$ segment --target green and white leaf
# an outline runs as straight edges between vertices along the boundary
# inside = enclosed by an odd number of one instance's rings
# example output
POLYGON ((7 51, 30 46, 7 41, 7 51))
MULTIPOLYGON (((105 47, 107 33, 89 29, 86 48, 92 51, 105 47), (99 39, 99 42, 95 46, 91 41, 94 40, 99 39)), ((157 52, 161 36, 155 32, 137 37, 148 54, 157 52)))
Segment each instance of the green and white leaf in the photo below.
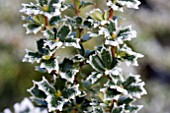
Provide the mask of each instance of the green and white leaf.
POLYGON ((81 94, 81 93, 78 88, 79 86, 80 85, 76 85, 74 86, 68 86, 68 88, 62 91, 62 96, 58 98, 56 96, 52 95, 48 95, 46 99, 46 100, 48 104, 49 113, 50 112, 55 111, 57 110, 62 111, 63 109, 64 104, 67 102, 69 102, 70 99, 75 99, 75 97, 81 94))
MULTIPOLYGON (((114 106, 111 113, 127 113, 127 112, 125 112, 124 108, 125 108, 125 104, 124 105, 121 105, 119 106, 115 102, 113 106, 114 106)), ((128 113, 129 113, 129 112, 128 113)))
POLYGON ((93 19, 98 21, 102 21, 103 19, 103 13, 100 9, 96 8, 98 9, 94 9, 88 13, 86 14, 89 16, 93 19))
POLYGON ((111 72, 110 69, 111 71, 113 67, 114 69, 114 65, 112 65, 114 61, 113 56, 112 58, 111 48, 109 47, 107 48, 103 46, 102 47, 99 51, 98 49, 95 54, 91 55, 90 56, 88 61, 87 59, 87 63, 89 63, 96 71, 105 73, 107 75, 111 72))
POLYGON ((138 9, 140 4, 141 4, 139 0, 117 0, 116 3, 117 3, 128 8, 131 8, 138 9))
POLYGON ((105 70, 105 69, 104 65, 102 61, 98 55, 97 53, 94 54, 89 57, 89 60, 87 60, 87 64, 88 62, 96 71, 100 72, 104 72, 105 70))
POLYGON ((23 8, 19 11, 25 14, 26 15, 36 15, 40 13, 41 12, 39 8, 37 7, 38 6, 33 3, 29 3, 31 4, 22 4, 23 8))
POLYGON ((70 59, 75 63, 82 62, 86 60, 81 54, 77 54, 77 55, 72 56, 70 59))
POLYGON ((89 113, 106 113, 102 107, 96 106, 92 106, 92 111, 89 113))
POLYGON ((72 29, 70 25, 65 25, 61 26, 57 33, 57 37, 62 41, 64 41, 67 36, 69 36, 69 35, 72 31, 72 29))
POLYGON ((74 83, 75 78, 76 74, 80 71, 75 69, 73 70, 69 70, 65 72, 60 72, 60 74, 61 78, 62 78, 68 81, 69 82, 74 83))
POLYGON ((43 60, 40 65, 40 68, 46 69, 48 73, 52 73, 50 72, 55 71, 55 73, 58 73, 59 71, 59 67, 58 60, 56 59, 50 59, 48 60, 43 60))
POLYGON ((67 37, 63 40, 60 40, 56 42, 57 41, 51 40, 46 40, 44 46, 45 47, 49 47, 50 51, 51 50, 62 48, 69 47, 81 48, 79 43, 80 41, 80 39, 76 38, 72 35, 67 37))
POLYGON ((120 97, 120 96, 124 95, 128 95, 128 91, 125 89, 120 85, 118 85, 110 81, 108 81, 105 85, 104 83, 105 88, 101 88, 100 90, 104 95, 104 101, 118 100, 120 97))
POLYGON ((46 97, 45 93, 43 91, 39 90, 37 85, 35 81, 33 81, 33 85, 34 84, 32 88, 31 86, 31 88, 27 90, 33 97, 45 99, 46 97))
POLYGON ((59 23, 59 21, 61 21, 62 20, 60 16, 56 16, 52 17, 49 21, 50 26, 51 25, 55 25, 59 23))
POLYGON ((123 12, 123 8, 125 7, 130 8, 138 9, 140 4, 140 1, 136 0, 118 0, 114 1, 112 0, 108 0, 107 5, 107 6, 112 8, 112 9, 116 11, 120 11, 123 12))
POLYGON ((120 38, 124 41, 129 41, 136 37, 137 35, 136 31, 131 29, 133 28, 130 26, 126 26, 128 27, 120 28, 119 27, 119 32, 117 34, 117 38, 120 38))
POLYGON ((49 47, 50 51, 51 50, 62 48, 63 44, 63 42, 59 41, 60 42, 56 42, 52 40, 46 40, 44 44, 44 47, 49 47))
POLYGON ((90 104, 92 108, 93 109, 89 110, 90 111, 86 113, 107 113, 104 111, 104 107, 107 106, 101 101, 97 98, 92 98, 92 99, 90 104))
POLYGON ((34 52, 26 49, 26 53, 23 59, 21 60, 24 62, 36 63, 34 62, 39 63, 40 63, 42 56, 42 55, 37 52, 34 52))
POLYGON ((96 72, 92 72, 88 77, 86 80, 91 82, 93 85, 96 81, 97 83, 97 80, 101 78, 103 75, 102 73, 96 72))
POLYGON ((38 82, 34 81, 35 82, 33 83, 37 85, 39 90, 43 91, 46 95, 50 95, 55 93, 56 92, 55 88, 51 85, 45 77, 44 76, 42 80, 38 82))
POLYGON ((76 38, 72 35, 68 37, 67 36, 64 42, 64 46, 68 46, 80 49, 81 48, 79 43, 80 41, 80 39, 76 38))
POLYGON ((81 95, 81 91, 79 89, 79 84, 75 85, 72 85, 74 86, 68 85, 69 86, 65 89, 64 89, 62 93, 63 93, 63 97, 66 99, 75 99, 75 97, 81 95))
POLYGON ((24 13, 24 14, 29 16, 30 15, 34 15, 32 16, 37 15, 39 15, 37 14, 43 15, 49 19, 49 21, 52 17, 56 16, 58 16, 62 13, 61 12, 67 9, 67 6, 62 4, 63 1, 59 1, 55 2, 52 3, 53 0, 51 1, 52 2, 47 4, 47 1, 42 0, 44 1, 39 0, 41 1, 37 1, 37 4, 32 3, 32 2, 29 4, 22 4, 23 8, 19 11, 23 13, 24 13), (48 8, 44 10, 44 7, 46 7, 48 8))
POLYGON ((117 57, 123 60, 128 66, 133 65, 134 66, 138 66, 138 61, 137 63, 138 58, 141 58, 145 56, 139 53, 135 53, 137 52, 132 51, 131 47, 130 49, 125 43, 120 49, 119 51, 121 52, 118 52, 118 56, 117 57))
POLYGON ((48 95, 46 99, 46 100, 48 104, 48 111, 51 112, 58 110, 61 111, 63 110, 63 107, 66 102, 68 102, 68 100, 63 98, 64 97, 57 98, 56 96, 52 95, 48 95))
POLYGON ((115 84, 120 81, 124 81, 124 79, 122 75, 122 69, 120 68, 114 67, 116 68, 114 68, 111 70, 107 70, 105 71, 105 75, 107 75, 113 80, 111 81, 115 83, 115 84))
POLYGON ((47 106, 47 103, 45 99, 39 98, 32 96, 30 98, 32 102, 33 102, 37 105, 40 106, 47 106))
POLYGON ((128 78, 123 82, 123 87, 127 90, 129 94, 136 98, 141 98, 142 95, 146 95, 147 93, 145 89, 144 90, 145 83, 141 81, 140 77, 141 76, 137 75, 130 74, 128 78))
POLYGON ((110 21, 106 23, 106 27, 99 27, 98 35, 99 34, 100 35, 104 35, 104 38, 108 39, 112 39, 112 35, 114 34, 116 36, 118 29, 117 20, 118 22, 117 18, 116 20, 110 20, 110 21))
POLYGON ((111 37, 111 36, 108 29, 104 27, 99 27, 99 35, 104 35, 104 37, 110 39, 111 37))
POLYGON ((102 60, 105 67, 105 68, 109 69, 113 68, 111 67, 113 60, 113 58, 110 47, 108 48, 103 47, 99 52, 98 50, 98 53, 101 59, 102 60))
POLYGON ((25 23, 27 24, 23 24, 23 27, 27 28, 26 29, 26 34, 28 34, 32 33, 37 34, 40 30, 41 32, 42 27, 44 27, 43 23, 42 25, 31 24, 25 23))

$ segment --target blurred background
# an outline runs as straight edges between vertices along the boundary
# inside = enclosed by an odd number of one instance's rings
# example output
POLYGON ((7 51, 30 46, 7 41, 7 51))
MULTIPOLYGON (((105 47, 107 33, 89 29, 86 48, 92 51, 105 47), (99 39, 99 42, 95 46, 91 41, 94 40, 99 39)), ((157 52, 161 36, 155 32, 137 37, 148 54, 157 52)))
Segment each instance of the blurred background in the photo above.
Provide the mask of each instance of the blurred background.
MULTIPOLYGON (((130 44, 134 50, 145 55, 145 57, 139 60, 139 67, 127 67, 123 65, 124 71, 125 74, 129 72, 140 74, 142 78, 146 83, 146 87, 148 94, 136 103, 144 104, 144 108, 138 113, 170 113, 170 49, 170 0, 140 0, 142 3, 139 10, 127 10, 123 13, 117 14, 123 16, 127 20, 122 21, 122 25, 127 25, 132 24, 133 29, 137 30, 138 34, 138 38, 134 39, 130 44)), ((0 0, 0 111, 7 107, 11 107, 15 102, 21 101, 24 97, 29 95, 26 90, 32 86, 32 79, 37 80, 41 79, 42 74, 34 71, 34 66, 28 63, 24 63, 21 61, 25 53, 25 48, 35 50, 36 46, 36 39, 38 38, 33 35, 26 35, 25 30, 22 26, 21 15, 19 11, 21 8, 21 3, 27 3, 34 0, 0 0)), ((104 10, 104 0, 92 0, 97 3, 95 7, 99 7, 104 10)))

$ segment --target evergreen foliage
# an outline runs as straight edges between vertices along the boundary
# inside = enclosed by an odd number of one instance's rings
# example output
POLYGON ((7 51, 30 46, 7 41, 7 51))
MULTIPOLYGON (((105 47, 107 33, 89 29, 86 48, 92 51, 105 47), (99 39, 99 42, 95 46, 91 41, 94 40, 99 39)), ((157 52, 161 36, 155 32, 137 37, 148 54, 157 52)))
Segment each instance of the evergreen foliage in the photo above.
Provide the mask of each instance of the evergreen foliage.
MULTIPOLYGON (((24 62, 37 63, 36 70, 45 73, 49 73, 50 79, 43 77, 41 81, 33 81, 33 86, 28 91, 31 95, 30 100, 34 103, 36 107, 27 99, 25 99, 19 104, 14 104, 14 113, 46 113, 50 112, 55 113, 137 113, 142 107, 142 105, 133 105, 134 101, 146 93, 144 88, 144 84, 138 75, 129 74, 124 77, 122 73, 122 70, 119 66, 120 63, 124 62, 128 65, 138 66, 137 59, 144 56, 131 50, 131 48, 127 46, 126 42, 136 37, 136 31, 132 30, 131 26, 121 27, 118 22, 119 18, 115 15, 114 11, 122 11, 123 13, 124 8, 131 8, 138 9, 139 1, 137 0, 107 0, 106 4, 108 8, 104 11, 98 8, 94 9, 87 13, 86 17, 82 17, 79 13, 84 8, 94 4, 94 3, 77 0, 72 0, 72 3, 68 3, 63 0, 36 0, 36 3, 22 4, 23 8, 20 10, 24 14, 22 18, 25 22, 24 26, 27 34, 33 33, 36 34, 41 32, 43 36, 37 42, 37 51, 26 50, 26 54, 23 59, 24 62), (64 48, 66 47, 72 47, 77 49, 77 53, 68 58, 67 56, 61 61, 59 61, 59 57, 56 53, 60 48, 64 48), (104 39, 102 45, 96 46, 94 50, 87 50, 82 44, 94 38, 99 38, 99 37, 104 39), (64 15, 67 10, 72 10, 75 12, 75 16, 64 15), (85 73, 84 66, 88 66, 92 69, 90 74, 85 73)), ((6 109, 3 113, 11 113, 10 109, 6 109)))

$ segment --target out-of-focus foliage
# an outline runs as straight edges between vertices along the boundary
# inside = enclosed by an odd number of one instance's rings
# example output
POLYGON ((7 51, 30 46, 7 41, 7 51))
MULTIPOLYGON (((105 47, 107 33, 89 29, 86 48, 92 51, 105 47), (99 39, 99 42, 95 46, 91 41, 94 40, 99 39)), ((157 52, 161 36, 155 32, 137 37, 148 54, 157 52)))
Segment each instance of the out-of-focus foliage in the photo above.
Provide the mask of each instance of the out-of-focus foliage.
MULTIPOLYGON (((169 42, 170 22, 169 20, 170 16, 169 12, 170 8, 170 4, 169 0, 141 0, 143 4, 138 12, 134 12, 131 11, 125 16, 130 23, 134 23, 133 27, 138 28, 138 36, 143 38, 134 39, 136 40, 130 45, 138 51, 145 54, 145 59, 139 64, 143 64, 143 68, 140 69, 143 76, 147 81, 146 87, 148 92, 148 96, 145 96, 145 100, 139 101, 140 104, 144 104, 145 108, 140 111, 140 113, 160 113, 169 112, 170 100, 167 99, 170 94, 169 88, 170 78, 170 51, 169 42)), ((5 0, 7 1, 0 0, 0 12, 1 16, 0 21, 0 55, 1 59, 0 64, 0 111, 9 105, 13 105, 14 102, 19 101, 28 93, 24 91, 31 86, 31 82, 30 82, 33 78, 37 80, 39 79, 39 75, 33 70, 33 66, 29 64, 23 63, 20 61, 24 53, 24 49, 27 48, 34 49, 31 47, 35 47, 35 43, 31 43, 36 39, 32 35, 26 36, 21 25, 20 20, 20 16, 19 11, 21 6, 21 2, 28 2, 32 0, 11 0, 13 1, 5 0)), ((97 2, 96 7, 99 6, 104 9, 103 4, 102 5, 103 0, 93 0, 97 2)), ((133 70, 134 72, 138 71, 136 69, 129 67, 128 70, 133 70)), ((87 48, 91 48, 91 44, 86 44, 87 48)), ((68 55, 70 53, 64 53, 64 55, 68 55)), ((89 42, 93 43, 94 41, 89 42)))

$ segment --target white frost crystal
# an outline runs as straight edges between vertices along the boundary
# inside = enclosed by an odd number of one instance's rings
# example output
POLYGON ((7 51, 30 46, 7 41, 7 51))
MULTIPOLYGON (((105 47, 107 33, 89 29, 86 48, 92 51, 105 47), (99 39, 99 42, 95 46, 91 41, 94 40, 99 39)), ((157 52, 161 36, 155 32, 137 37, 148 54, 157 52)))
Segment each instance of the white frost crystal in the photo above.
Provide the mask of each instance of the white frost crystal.
POLYGON ((101 73, 92 72, 87 79, 87 81, 91 81, 92 84, 94 84, 98 79, 102 77, 103 74, 101 73))

